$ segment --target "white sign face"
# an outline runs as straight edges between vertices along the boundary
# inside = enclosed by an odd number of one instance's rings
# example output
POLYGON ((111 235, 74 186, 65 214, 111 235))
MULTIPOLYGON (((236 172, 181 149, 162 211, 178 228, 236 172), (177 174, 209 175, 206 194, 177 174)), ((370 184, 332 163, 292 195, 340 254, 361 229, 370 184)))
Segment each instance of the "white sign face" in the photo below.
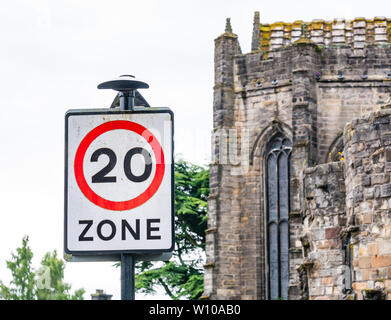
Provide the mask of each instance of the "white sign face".
POLYGON ((173 114, 168 108, 155 108, 150 111, 140 110, 132 111, 90 110, 72 110, 66 113, 65 200, 65 252, 74 255, 92 255, 96 254, 166 252, 173 250, 174 243, 173 184, 173 114))

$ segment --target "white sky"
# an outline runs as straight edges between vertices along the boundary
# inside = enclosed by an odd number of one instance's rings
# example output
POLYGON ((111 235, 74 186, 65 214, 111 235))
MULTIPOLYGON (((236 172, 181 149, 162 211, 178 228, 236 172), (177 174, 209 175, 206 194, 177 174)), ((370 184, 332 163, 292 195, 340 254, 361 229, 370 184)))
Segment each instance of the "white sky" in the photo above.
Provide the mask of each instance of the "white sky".
MULTIPOLYGON (((250 51, 253 17, 254 11, 260 11, 261 22, 268 23, 282 21, 364 17, 391 16, 391 1, 334 1, 253 1, 249 0, 183 1, 86 1, 14 0, 2 2, 0 8, 0 105, 2 109, 0 116, 0 195, 1 211, 0 234, 0 279, 7 282, 10 278, 5 262, 20 244, 24 235, 30 235, 30 244, 35 255, 34 262, 36 267, 46 251, 57 249, 61 257, 63 252, 64 114, 70 108, 104 108, 109 106, 115 96, 115 92, 95 89, 98 84, 121 74, 133 74, 150 84, 150 89, 141 92, 152 106, 169 106, 175 112, 175 153, 196 164, 207 164, 209 160, 210 133, 212 125, 214 39, 224 31, 225 17, 231 17, 233 31, 238 34, 243 53, 250 51)), ((81 287, 87 290, 86 299, 99 287, 118 299, 120 295, 120 272, 109 263, 67 263, 65 280, 72 284, 74 289, 81 287)))

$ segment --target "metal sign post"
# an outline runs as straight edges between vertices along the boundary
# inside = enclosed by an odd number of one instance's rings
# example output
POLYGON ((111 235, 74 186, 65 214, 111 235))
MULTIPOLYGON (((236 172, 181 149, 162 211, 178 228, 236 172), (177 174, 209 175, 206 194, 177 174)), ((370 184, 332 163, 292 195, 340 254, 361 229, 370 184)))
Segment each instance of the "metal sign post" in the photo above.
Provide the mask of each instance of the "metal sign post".
POLYGON ((122 254, 121 257, 121 300, 134 300, 135 298, 135 278, 134 265, 135 263, 133 255, 129 254, 122 254))
POLYGON ((135 260, 167 261, 171 256, 174 246, 174 183, 173 144, 173 112, 168 108, 150 108, 135 106, 135 100, 141 100, 137 89, 150 87, 144 82, 137 80, 132 76, 126 75, 97 85, 99 89, 112 89, 119 92, 119 108, 79 110, 69 110, 65 117, 65 180, 64 251, 69 261, 121 261, 121 300, 135 300, 135 260))
MULTIPOLYGON (((123 75, 119 77, 124 79, 122 80, 114 80, 102 83, 98 85, 98 89, 112 89, 120 92, 119 96, 120 100, 120 110, 124 111, 127 110, 133 110, 134 104, 135 90, 141 88, 149 88, 149 85, 143 82, 135 80, 133 76, 129 75, 123 75)), ((121 300, 135 300, 135 271, 134 267, 135 263, 133 255, 123 253, 125 254, 121 254, 121 300)))

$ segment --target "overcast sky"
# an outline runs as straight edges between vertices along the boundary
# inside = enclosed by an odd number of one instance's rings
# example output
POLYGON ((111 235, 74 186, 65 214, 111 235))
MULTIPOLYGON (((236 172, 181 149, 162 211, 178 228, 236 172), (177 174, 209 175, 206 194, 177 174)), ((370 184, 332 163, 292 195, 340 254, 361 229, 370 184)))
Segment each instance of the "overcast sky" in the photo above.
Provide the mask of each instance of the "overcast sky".
MULTIPOLYGON (((24 235, 30 235, 30 244, 34 253, 34 266, 38 265, 44 253, 55 249, 63 256, 64 114, 69 108, 108 108, 116 94, 111 91, 96 89, 97 84, 122 74, 133 74, 150 84, 150 89, 141 92, 152 106, 168 106, 175 112, 175 152, 195 164, 207 165, 209 161, 210 134, 212 122, 214 39, 224 31, 225 17, 231 17, 233 31, 238 34, 243 53, 250 50, 254 11, 260 11, 261 23, 284 21, 343 18, 386 16, 391 17, 391 1, 343 1, 339 0, 317 1, 235 1, 231 0, 205 1, 118 1, 90 1, 14 0, 2 2, 0 8, 0 105, 2 109, 0 116, 0 195, 1 211, 0 234, 0 279, 6 282, 11 278, 4 262, 20 244, 24 235)), ((118 299, 120 295, 120 272, 109 263, 68 263, 66 267, 66 280, 72 284, 74 289, 81 287, 86 289, 85 299, 99 287, 118 299)))

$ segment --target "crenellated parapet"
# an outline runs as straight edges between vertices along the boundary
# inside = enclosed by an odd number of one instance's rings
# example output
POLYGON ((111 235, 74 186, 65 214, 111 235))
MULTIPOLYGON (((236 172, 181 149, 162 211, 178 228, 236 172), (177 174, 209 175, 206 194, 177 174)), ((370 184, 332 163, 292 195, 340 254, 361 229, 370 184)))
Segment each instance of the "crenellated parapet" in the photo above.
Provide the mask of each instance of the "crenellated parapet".
POLYGON ((356 18, 352 20, 336 19, 332 21, 314 20, 312 22, 296 21, 290 23, 282 22, 277 22, 270 24, 260 22, 259 16, 259 12, 256 12, 254 21, 259 23, 254 23, 252 52, 260 48, 266 56, 273 50, 293 44, 303 37, 302 28, 304 24, 308 26, 309 39, 320 46, 346 46, 356 50, 362 49, 367 45, 372 45, 387 46, 391 45, 391 19, 383 17, 375 17, 374 19, 356 18), (259 45, 254 44, 258 41, 259 45))

